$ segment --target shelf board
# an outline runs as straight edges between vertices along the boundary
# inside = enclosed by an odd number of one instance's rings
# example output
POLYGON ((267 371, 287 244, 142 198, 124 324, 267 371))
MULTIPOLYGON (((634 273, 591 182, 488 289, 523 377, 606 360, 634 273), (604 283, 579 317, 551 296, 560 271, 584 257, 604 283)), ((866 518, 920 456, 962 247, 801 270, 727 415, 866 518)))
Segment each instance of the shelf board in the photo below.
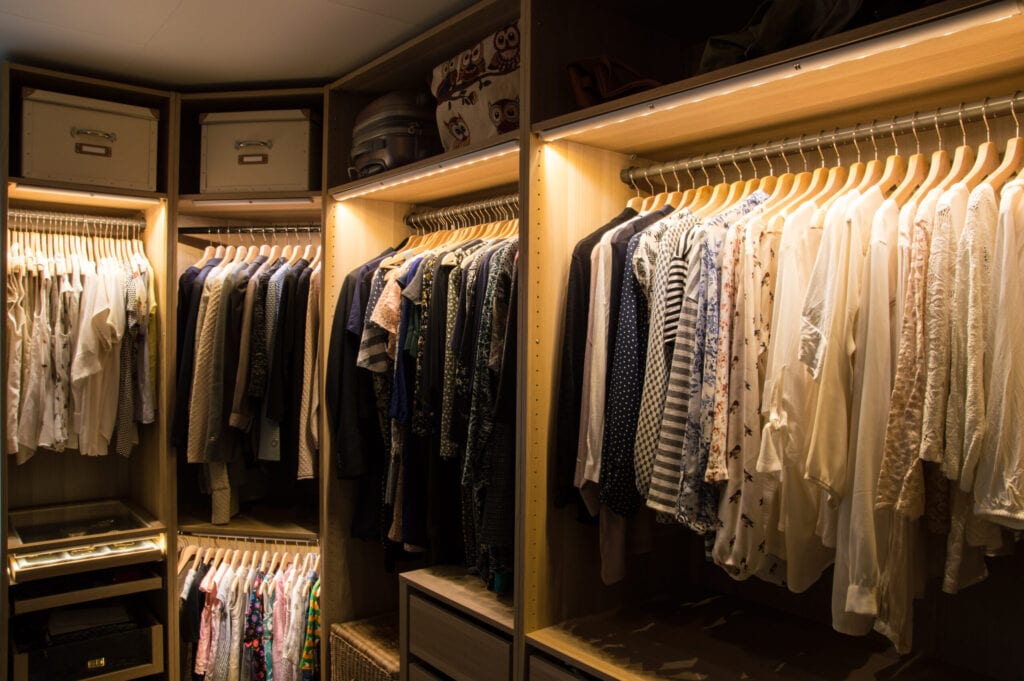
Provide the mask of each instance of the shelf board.
POLYGON ((741 679, 785 681, 844 681, 865 678, 898 678, 904 681, 981 681, 982 677, 922 658, 902 658, 878 635, 861 638, 840 635, 825 626, 728 597, 704 596, 681 602, 659 602, 571 620, 528 634, 527 644, 569 665, 607 681, 646 681, 658 679, 698 679, 714 681, 741 679))
POLYGON ((284 519, 271 512, 254 512, 237 514, 228 524, 213 524, 194 515, 183 513, 179 516, 178 531, 183 534, 194 534, 208 536, 251 537, 308 542, 317 542, 319 536, 315 526, 297 523, 292 519, 284 519))
POLYGON ((148 578, 129 581, 121 583, 83 589, 43 596, 19 599, 15 597, 13 605, 14 614, 18 615, 60 607, 162 589, 163 581, 160 576, 153 576, 148 578))
POLYGON ((296 191, 294 192, 248 192, 208 194, 189 194, 180 196, 178 202, 178 212, 182 215, 213 218, 263 220, 273 220, 279 217, 298 217, 319 221, 321 216, 322 196, 320 191, 296 191))
POLYGON ((477 620, 488 624, 511 636, 514 628, 514 613, 511 598, 500 597, 488 590, 478 576, 469 574, 465 568, 454 566, 435 566, 403 573, 400 577, 421 592, 425 593, 463 612, 477 620))
POLYGON ((519 131, 512 131, 473 146, 455 150, 369 177, 350 182, 331 189, 329 193, 340 200, 357 197, 397 202, 424 203, 516 183, 519 175, 519 131))
POLYGON ((689 147, 717 148, 716 141, 728 138, 732 147, 752 141, 764 141, 768 131, 801 134, 812 122, 814 131, 866 121, 858 116, 891 114, 896 106, 950 105, 965 99, 1008 94, 1020 87, 1020 64, 1024 62, 1024 20, 1016 3, 999 2, 993 5, 744 74, 710 83, 707 77, 695 78, 631 98, 617 107, 606 105, 533 125, 545 140, 564 139, 623 153, 658 158, 658 152, 689 147), (1009 91, 984 91, 999 86, 1009 91))
POLYGON ((13 202, 25 202, 90 207, 98 207, 106 209, 144 210, 165 201, 167 197, 166 193, 95 186, 17 177, 8 178, 8 197, 13 202))

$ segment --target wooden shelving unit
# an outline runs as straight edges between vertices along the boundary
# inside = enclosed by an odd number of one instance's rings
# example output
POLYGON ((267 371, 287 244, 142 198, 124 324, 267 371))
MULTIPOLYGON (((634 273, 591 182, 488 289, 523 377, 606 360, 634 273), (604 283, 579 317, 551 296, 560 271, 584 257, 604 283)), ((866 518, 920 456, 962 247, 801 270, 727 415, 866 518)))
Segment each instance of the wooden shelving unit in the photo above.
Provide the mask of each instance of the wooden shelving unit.
MULTIPOLYGON (((3 157, 0 161, 0 213, 12 208, 131 217, 143 219, 146 225, 141 237, 157 278, 157 308, 160 350, 158 357, 156 424, 140 427, 140 442, 132 457, 85 457, 72 453, 55 454, 41 451, 21 466, 4 456, 1 495, 4 527, 10 529, 9 512, 48 505, 118 498, 131 502, 151 518, 149 529, 158 535, 173 527, 172 508, 173 468, 166 442, 170 397, 166 358, 168 319, 173 316, 165 290, 170 266, 169 229, 171 197, 176 193, 177 133, 175 93, 66 74, 43 68, 6 63, 3 67, 0 101, 0 137, 5 141, 3 157), (22 89, 35 88, 147 107, 157 113, 156 191, 131 190, 88 184, 40 180, 21 176, 22 89)), ((153 627, 153 664, 108 675, 112 679, 138 678, 163 672, 164 650, 170 645, 164 625, 176 608, 169 594, 158 591, 173 578, 161 541, 158 550, 95 561, 97 568, 152 560, 158 571, 143 591, 154 594, 149 600, 156 622, 153 627)), ((120 590, 63 594, 19 603, 8 612, 9 577, 6 568, 2 574, 5 609, 0 615, 0 657, 8 661, 8 614, 18 614, 109 595, 118 596, 131 591, 120 590)), ((3 565, 9 563, 7 538, 0 549, 3 565)), ((8 670, 4 664, 0 677, 5 679, 8 670)), ((6 269, 6 251, 0 254, 6 269)))

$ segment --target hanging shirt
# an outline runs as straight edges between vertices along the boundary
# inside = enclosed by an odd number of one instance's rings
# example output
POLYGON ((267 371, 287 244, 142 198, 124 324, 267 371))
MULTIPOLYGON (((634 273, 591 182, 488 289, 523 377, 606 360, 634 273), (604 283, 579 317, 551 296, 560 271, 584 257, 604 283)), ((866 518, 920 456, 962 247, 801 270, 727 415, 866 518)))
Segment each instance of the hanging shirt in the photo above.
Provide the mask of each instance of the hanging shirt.
MULTIPOLYGON (((765 503, 780 520, 767 533, 767 552, 786 561, 784 581, 790 590, 798 593, 810 588, 832 561, 832 552, 825 547, 816 532, 821 496, 818 489, 804 477, 814 408, 817 400, 817 385, 800 359, 801 314, 824 231, 823 226, 811 224, 818 206, 808 201, 797 208, 785 218, 779 249, 778 280, 773 311, 761 411, 766 415, 756 471, 776 476, 775 490, 768 486, 765 503)), ((847 198, 844 194, 833 203, 825 217, 825 224, 844 216, 847 198)))
POLYGON ((808 453, 806 477, 826 490, 830 506, 835 507, 848 491, 847 466, 852 395, 856 323, 859 315, 864 261, 869 248, 873 217, 884 200, 879 186, 874 186, 851 202, 844 220, 827 226, 808 291, 808 301, 804 307, 801 357, 820 385, 808 453), (815 320, 825 322, 815 329, 815 320))
POLYGON ((569 268, 562 342, 559 385, 557 398, 556 437, 556 466, 554 489, 554 501, 559 507, 576 498, 573 482, 575 464, 579 443, 580 402, 586 340, 586 330, 590 306, 591 253, 603 235, 612 229, 635 217, 637 213, 631 208, 626 208, 623 212, 578 242, 573 250, 569 268))
POLYGON ((1024 182, 1016 180, 1005 186, 996 218, 996 198, 989 184, 983 182, 971 195, 971 232, 973 237, 963 250, 974 266, 965 280, 968 286, 967 307, 977 306, 979 310, 967 318, 967 380, 963 472, 960 487, 967 488, 973 482, 976 515, 1013 529, 1024 529, 1024 447, 1017 436, 1018 420, 1024 409, 1024 371, 1020 365, 1024 352, 1024 332, 1017 306, 1022 300, 1020 231, 1024 225, 1024 182), (986 272, 984 263, 991 263, 992 272, 986 272))
POLYGON ((636 489, 634 447, 645 371, 648 323, 648 302, 638 277, 638 265, 641 261, 648 270, 655 264, 659 239, 665 227, 661 222, 630 238, 626 253, 626 265, 623 275, 617 330, 611 362, 605 408, 605 428, 601 455, 600 496, 601 503, 620 516, 630 517, 637 511, 643 501, 636 489))
POLYGON ((694 327, 695 350, 692 363, 688 411, 681 458, 683 472, 676 508, 677 519, 697 533, 706 534, 713 532, 717 526, 718 487, 704 482, 712 432, 720 315, 721 276, 723 247, 727 233, 739 223, 743 217, 766 200, 767 195, 759 191, 752 194, 732 209, 706 222, 704 237, 700 247, 700 275, 696 293, 696 307, 697 315, 694 327))
POLYGON ((120 383, 119 351, 126 324, 123 279, 119 269, 107 264, 100 266, 92 296, 83 304, 81 313, 84 318, 72 367, 72 382, 83 384, 80 438, 80 453, 87 455, 103 455, 107 453, 116 418, 118 387, 120 383))
POLYGON ((957 247, 964 227, 969 190, 963 182, 957 182, 941 196, 936 206, 926 277, 925 334, 924 356, 927 366, 922 413, 922 427, 919 457, 924 461, 941 462, 943 458, 947 398, 950 386, 950 347, 953 319, 951 315, 955 277, 957 247))
POLYGON ((847 478, 850 489, 841 500, 832 599, 833 627, 838 631, 853 635, 864 635, 871 631, 874 617, 878 611, 878 594, 880 574, 887 557, 891 511, 875 511, 874 502, 884 442, 884 431, 878 427, 888 413, 895 359, 887 339, 894 335, 894 305, 898 276, 898 251, 899 209, 893 200, 886 200, 874 215, 859 299, 859 309, 856 324, 849 453, 847 464, 847 478))
POLYGON ((778 558, 768 551, 768 536, 770 528, 778 524, 770 498, 776 486, 776 475, 756 470, 761 441, 760 413, 765 363, 771 337, 771 322, 780 234, 767 231, 760 215, 754 214, 745 226, 741 260, 735 268, 735 304, 729 312, 734 318, 729 348, 722 348, 729 360, 727 419, 724 464, 727 470, 727 482, 721 496, 718 511, 719 524, 712 553, 714 560, 735 579, 744 579, 756 574, 768 581, 779 581, 782 577, 778 558))
POLYGON ((696 217, 688 212, 668 217, 665 232, 659 242, 649 299, 650 305, 650 316, 644 382, 638 419, 634 452, 637 492, 646 500, 651 483, 657 446, 660 421, 664 408, 668 383, 668 364, 675 338, 666 336, 666 325, 669 272, 681 240, 697 222, 696 217))

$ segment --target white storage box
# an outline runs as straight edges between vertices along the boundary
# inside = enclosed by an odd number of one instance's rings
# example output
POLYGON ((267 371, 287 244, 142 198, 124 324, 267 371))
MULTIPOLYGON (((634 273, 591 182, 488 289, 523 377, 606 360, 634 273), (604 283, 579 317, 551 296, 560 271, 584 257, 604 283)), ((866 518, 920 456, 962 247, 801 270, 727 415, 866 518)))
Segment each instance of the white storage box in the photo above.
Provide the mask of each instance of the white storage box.
POLYGON ((320 162, 319 151, 320 124, 311 115, 309 110, 293 110, 209 113, 201 115, 202 141, 200 193, 267 191, 310 191, 315 171, 320 162))
POLYGON ((156 190, 159 112, 148 108, 29 88, 23 88, 22 165, 21 173, 24 177, 150 191, 156 190))

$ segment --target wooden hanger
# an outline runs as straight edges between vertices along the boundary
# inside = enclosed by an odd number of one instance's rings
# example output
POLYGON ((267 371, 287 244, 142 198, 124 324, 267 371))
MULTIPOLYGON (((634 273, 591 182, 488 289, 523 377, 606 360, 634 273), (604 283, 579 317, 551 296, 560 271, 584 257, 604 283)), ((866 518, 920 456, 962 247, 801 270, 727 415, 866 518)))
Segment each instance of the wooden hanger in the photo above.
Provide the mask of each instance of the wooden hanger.
POLYGON ((1021 137, 1020 124, 1014 104, 1021 92, 1017 91, 1011 100, 1010 108, 1015 124, 1015 136, 1007 140, 1005 151, 1003 155, 1003 160, 999 167, 992 171, 985 180, 997 193, 1009 179, 1024 167, 1024 138, 1021 137))
POLYGON ((933 189, 938 187, 943 178, 951 172, 951 162, 948 154, 943 147, 941 134, 938 123, 938 109, 933 119, 938 142, 938 149, 931 155, 928 174, 914 193, 910 196, 910 201, 918 202, 933 189))
POLYGON ((644 178, 649 185, 650 193, 642 202, 641 205, 640 212, 645 213, 650 212, 658 198, 659 194, 655 192, 653 185, 648 174, 645 173, 644 178))
POLYGON ((319 575, 320 573, 321 556, 320 552, 317 552, 316 555, 313 567, 313 571, 319 575))
POLYGON ((715 162, 722 177, 721 182, 713 186, 711 194, 706 203, 695 211, 699 217, 708 218, 720 213, 728 198, 732 189, 732 183, 728 183, 724 170, 719 163, 715 162))
MULTIPOLYGON (((813 171, 809 171, 805 152, 803 146, 803 136, 801 136, 801 143, 799 150, 804 166, 804 172, 797 175, 790 193, 777 205, 772 206, 764 215, 764 220, 782 220, 788 211, 799 206, 806 200, 812 197, 823 189, 827 180, 828 169, 823 166, 813 171)), ((777 231, 779 225, 773 223, 769 225, 770 231, 777 231)))
POLYGON ((876 127, 877 121, 873 120, 871 126, 869 137, 874 150, 874 157, 867 162, 861 181, 854 190, 861 194, 865 192, 871 187, 879 184, 882 179, 885 169, 884 164, 879 160, 876 136, 877 129, 876 127))
MULTIPOLYGON (((836 164, 828 170, 825 182, 821 189, 807 200, 813 201, 815 205, 820 206, 837 193, 845 183, 848 176, 848 172, 845 166, 842 165, 834 134, 832 141, 836 156, 836 164)), ((825 160, 823 150, 819 144, 818 150, 821 157, 821 167, 825 167, 825 160)), ((818 134, 820 138, 824 131, 818 134)))
POLYGON ((912 118, 911 127, 915 140, 916 149, 914 154, 908 159, 907 170, 903 180, 894 190, 889 198, 893 199, 899 207, 904 205, 928 175, 928 160, 921 152, 916 121, 917 113, 915 112, 912 118))
POLYGON ((189 560, 198 553, 198 548, 193 545, 188 545, 179 553, 177 572, 180 574, 184 566, 188 564, 189 560))
POLYGON ((220 548, 216 551, 213 562, 211 566, 211 571, 216 571, 219 567, 223 561, 226 551, 224 548, 220 548))
POLYGON ((197 548, 192 566, 191 566, 193 570, 196 570, 202 562, 202 552, 197 546, 197 548))
POLYGON ((641 195, 635 179, 631 178, 631 182, 636 193, 636 196, 631 198, 627 201, 627 207, 640 212, 644 199, 641 195))
POLYGON ((999 152, 994 143, 991 142, 991 134, 987 114, 988 97, 982 103, 982 117, 986 131, 986 141, 979 146, 975 163, 963 180, 969 190, 972 190, 1000 166, 999 152))
POLYGON ((894 146, 893 154, 888 157, 881 177, 875 186, 879 188, 883 195, 886 196, 894 189, 898 186, 905 176, 907 171, 907 163, 905 159, 899 155, 898 144, 895 133, 895 117, 892 118, 890 129, 894 146))
POLYGON ((950 170, 948 174, 937 185, 939 189, 946 190, 955 183, 963 180, 974 164, 975 156, 973 148, 967 145, 967 141, 966 132, 963 119, 963 103, 961 103, 958 118, 962 134, 962 144, 955 150, 950 170))

